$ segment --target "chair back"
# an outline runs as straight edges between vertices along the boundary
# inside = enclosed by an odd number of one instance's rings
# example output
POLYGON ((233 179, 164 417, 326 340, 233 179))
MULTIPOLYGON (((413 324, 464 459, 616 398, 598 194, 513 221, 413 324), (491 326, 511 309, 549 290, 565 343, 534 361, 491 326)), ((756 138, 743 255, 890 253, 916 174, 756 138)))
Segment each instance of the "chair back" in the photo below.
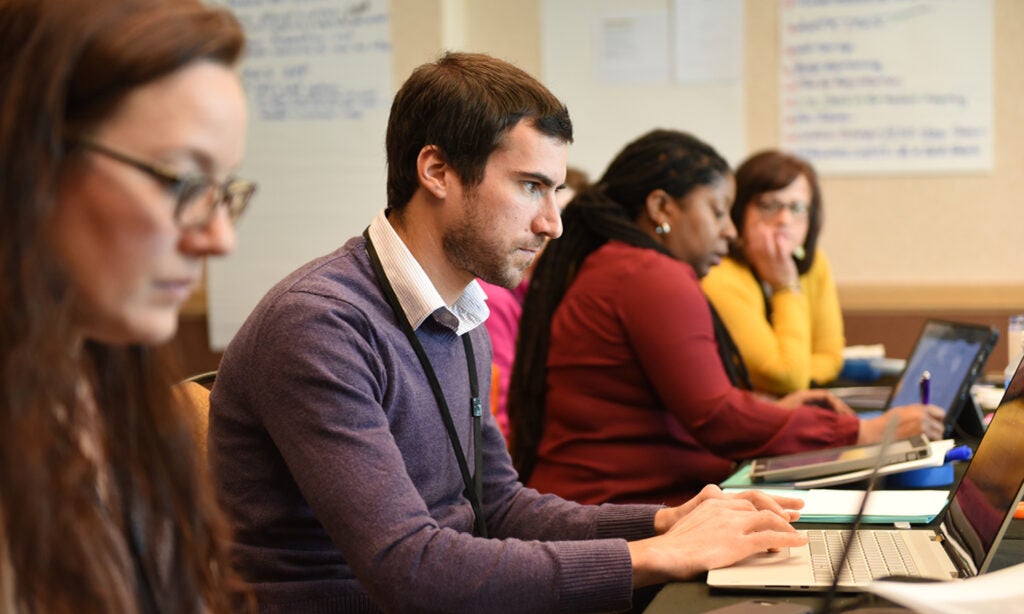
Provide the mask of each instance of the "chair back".
POLYGON ((205 458, 207 451, 207 441, 209 421, 209 395, 216 376, 216 371, 212 371, 190 377, 175 385, 175 389, 184 406, 194 412, 196 428, 196 437, 205 458))

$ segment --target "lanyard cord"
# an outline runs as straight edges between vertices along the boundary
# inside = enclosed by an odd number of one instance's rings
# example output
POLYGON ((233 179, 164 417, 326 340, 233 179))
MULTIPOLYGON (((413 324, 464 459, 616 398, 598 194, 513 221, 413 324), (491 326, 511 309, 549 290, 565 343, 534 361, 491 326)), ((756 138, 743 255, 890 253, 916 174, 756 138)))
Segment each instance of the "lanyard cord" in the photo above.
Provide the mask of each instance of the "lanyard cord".
POLYGON ((471 397, 470 406, 472 421, 474 457, 474 477, 470 476, 467 460, 462 448, 448 405, 435 372, 421 344, 403 311, 394 290, 385 274, 379 257, 367 230, 363 233, 366 243, 366 247, 374 273, 402 329, 413 348, 421 364, 439 408, 449 439, 458 462, 465 488, 464 494, 470 502, 474 512, 477 536, 487 537, 487 528, 482 509, 483 490, 481 469, 482 461, 481 436, 482 407, 473 346, 468 333, 462 335, 466 355, 471 397))

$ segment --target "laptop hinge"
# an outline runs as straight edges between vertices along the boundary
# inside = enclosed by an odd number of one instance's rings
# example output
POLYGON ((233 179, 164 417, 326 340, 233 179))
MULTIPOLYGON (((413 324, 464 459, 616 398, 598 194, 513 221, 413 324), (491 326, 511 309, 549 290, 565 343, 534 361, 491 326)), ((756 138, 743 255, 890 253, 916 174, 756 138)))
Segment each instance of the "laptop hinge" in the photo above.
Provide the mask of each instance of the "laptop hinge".
POLYGON ((943 548, 956 568, 960 578, 966 578, 976 576, 978 572, 971 559, 968 553, 960 547, 946 521, 944 520, 940 525, 935 538, 943 548))

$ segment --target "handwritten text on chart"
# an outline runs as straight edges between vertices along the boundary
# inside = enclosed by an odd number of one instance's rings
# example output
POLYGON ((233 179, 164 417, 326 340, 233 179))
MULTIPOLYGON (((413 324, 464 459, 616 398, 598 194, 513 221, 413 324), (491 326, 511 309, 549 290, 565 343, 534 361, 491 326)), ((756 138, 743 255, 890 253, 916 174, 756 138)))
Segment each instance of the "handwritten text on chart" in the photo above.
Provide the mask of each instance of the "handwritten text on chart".
POLYGON ((268 121, 317 120, 359 120, 369 111, 385 107, 390 103, 381 92, 388 92, 387 76, 368 71, 363 67, 375 64, 367 58, 390 54, 389 15, 369 0, 346 2, 335 0, 229 0, 229 4, 242 23, 247 35, 247 55, 242 77, 257 120, 268 121))
POLYGON ((782 146, 817 163, 826 171, 889 171, 959 169, 981 169, 991 165, 991 79, 990 58, 977 49, 961 50, 962 41, 941 35, 941 24, 956 23, 958 33, 973 32, 984 39, 991 34, 991 24, 973 16, 960 5, 943 0, 789 0, 783 3, 780 91, 782 146), (968 61, 973 71, 961 69, 968 61))

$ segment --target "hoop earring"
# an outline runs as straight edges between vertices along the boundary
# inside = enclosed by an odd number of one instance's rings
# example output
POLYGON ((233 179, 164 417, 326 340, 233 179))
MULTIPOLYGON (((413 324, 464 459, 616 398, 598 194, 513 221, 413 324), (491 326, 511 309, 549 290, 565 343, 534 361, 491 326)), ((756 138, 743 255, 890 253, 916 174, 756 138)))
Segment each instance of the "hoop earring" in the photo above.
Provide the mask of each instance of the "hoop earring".
POLYGON ((661 235, 667 235, 672 231, 670 226, 667 222, 663 222, 655 228, 656 234, 661 235))

